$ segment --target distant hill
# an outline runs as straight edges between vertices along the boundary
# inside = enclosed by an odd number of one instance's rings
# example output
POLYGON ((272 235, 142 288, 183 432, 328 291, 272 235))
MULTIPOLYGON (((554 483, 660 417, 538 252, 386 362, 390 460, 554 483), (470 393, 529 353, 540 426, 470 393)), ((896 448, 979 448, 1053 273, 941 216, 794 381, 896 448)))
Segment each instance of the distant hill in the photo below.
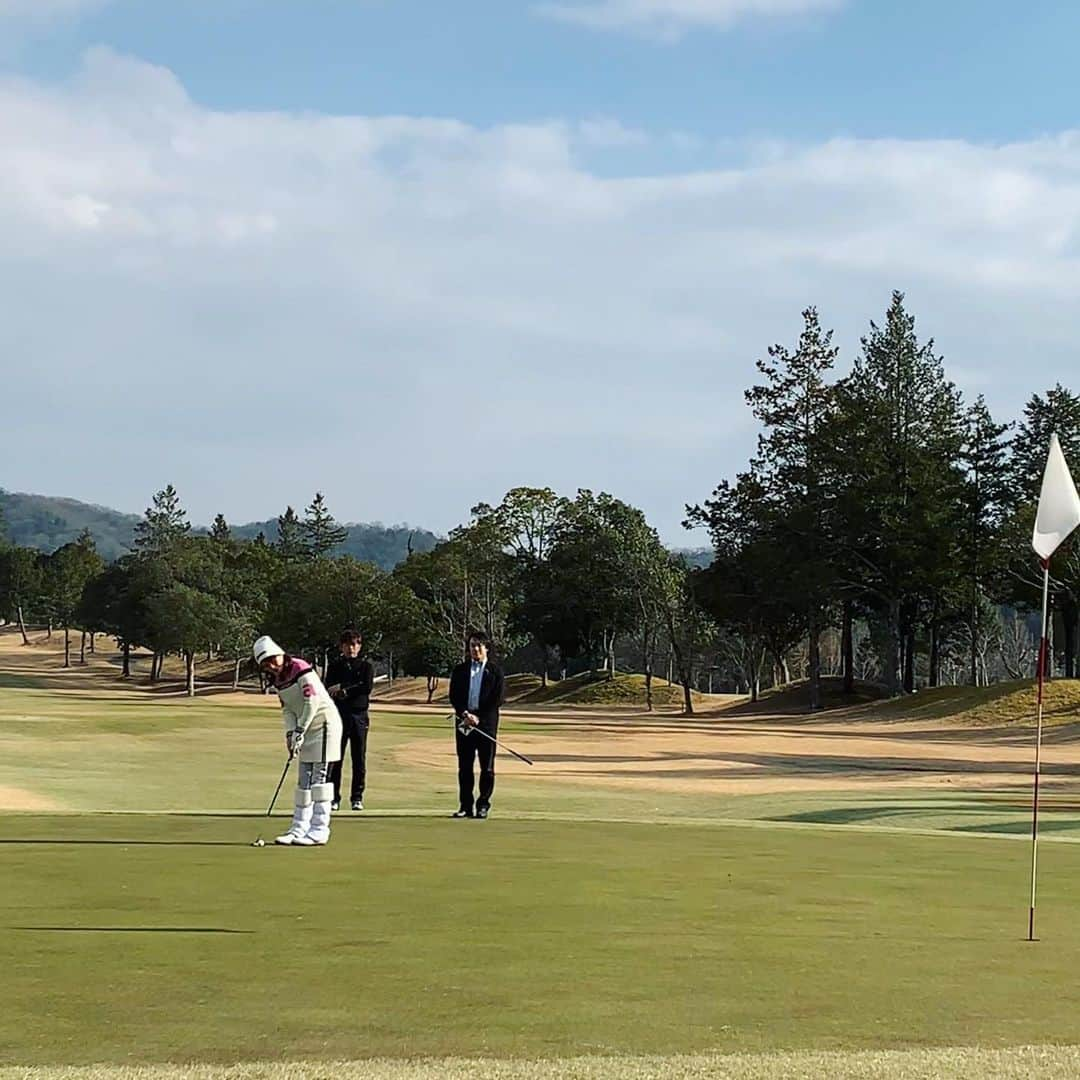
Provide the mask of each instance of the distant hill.
POLYGON ((0 491, 0 513, 6 526, 7 538, 11 543, 48 552, 76 539, 84 528, 89 528, 103 557, 111 561, 123 554, 131 545, 134 526, 140 519, 138 515, 124 514, 111 509, 66 498, 0 491))
POLYGON ((701 569, 706 568, 712 564, 714 557, 714 551, 710 548, 674 548, 674 552, 683 556, 689 564, 691 566, 701 569))
MULTIPOLYGON (((50 552, 75 539, 84 528, 89 528, 103 557, 112 561, 130 549, 139 515, 126 514, 107 508, 67 498, 0 491, 0 514, 6 526, 7 539, 12 543, 50 552)), ((420 552, 433 549, 439 538, 429 530, 400 525, 386 526, 376 523, 349 524, 349 537, 335 553, 351 555, 389 570, 406 557, 411 536, 413 550, 420 552)), ((232 527, 233 535, 243 539, 253 539, 261 531, 271 543, 277 536, 277 517, 268 520, 232 527)), ((205 528, 196 527, 195 532, 206 532, 205 528)))
MULTIPOLYGON (((111 561, 131 549, 134 527, 142 517, 68 498, 9 492, 0 489, 0 517, 6 524, 7 538, 13 543, 49 553, 75 539, 84 528, 89 528, 103 557, 111 561)), ((412 549, 417 552, 430 551, 441 538, 429 530, 402 525, 384 525, 380 523, 348 523, 349 537, 333 554, 347 554, 389 570, 406 558, 411 537, 412 549)), ((277 537, 277 520, 276 516, 268 520, 229 526, 238 539, 254 539, 261 531, 271 543, 277 537)), ((676 549, 693 566, 706 567, 713 561, 712 549, 676 549)), ((207 527, 195 527, 193 532, 204 533, 207 527)))

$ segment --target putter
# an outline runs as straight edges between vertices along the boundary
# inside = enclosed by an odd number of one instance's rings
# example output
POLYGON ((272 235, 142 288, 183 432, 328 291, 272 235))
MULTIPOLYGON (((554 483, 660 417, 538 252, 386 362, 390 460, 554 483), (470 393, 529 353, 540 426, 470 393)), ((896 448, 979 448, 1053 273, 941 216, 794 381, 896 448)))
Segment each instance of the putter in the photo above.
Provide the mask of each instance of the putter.
MULTIPOLYGON (((265 815, 266 817, 270 817, 277 798, 283 785, 293 758, 291 753, 286 762, 282 773, 265 815)), ((261 835, 261 833, 251 845, 260 847, 266 845, 261 835)))
MULTIPOLYGON (((497 748, 509 753, 531 767, 534 763, 532 760, 500 742, 492 736, 478 727, 472 727, 462 723, 457 725, 457 730, 466 736, 474 732, 478 733, 493 743, 497 748)), ((456 720, 456 716, 453 715, 448 718, 456 720)))

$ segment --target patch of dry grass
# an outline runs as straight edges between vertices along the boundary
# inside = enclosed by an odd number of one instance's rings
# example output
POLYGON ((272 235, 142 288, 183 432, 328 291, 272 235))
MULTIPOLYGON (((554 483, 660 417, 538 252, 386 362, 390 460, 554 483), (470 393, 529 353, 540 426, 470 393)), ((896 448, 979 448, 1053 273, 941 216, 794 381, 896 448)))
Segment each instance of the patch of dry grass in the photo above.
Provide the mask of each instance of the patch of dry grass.
MULTIPOLYGON (((592 707, 646 707, 646 682, 644 674, 616 672, 614 678, 608 678, 604 672, 587 672, 560 681, 550 682, 546 688, 538 687, 518 699, 521 704, 544 704, 592 707)), ((681 708, 683 703, 683 690, 681 686, 654 675, 652 685, 654 705, 665 708, 681 708)), ((695 692, 691 695, 696 706, 722 699, 719 695, 712 696, 695 692)))
MULTIPOLYGON (((757 703, 745 698, 731 706, 730 711, 733 715, 783 715, 808 713, 810 709, 809 681, 804 680, 786 685, 770 688, 761 692, 757 703)), ((884 689, 876 684, 856 680, 852 695, 845 694, 841 677, 826 676, 821 679, 821 709, 826 710, 837 710, 879 701, 885 693, 884 689)))
MULTIPOLYGON (((916 694, 882 703, 866 713, 868 717, 901 716, 915 720, 940 719, 963 725, 984 727, 1020 725, 1033 726, 1036 721, 1036 688, 1032 679, 979 688, 969 687, 944 687, 920 691, 916 694)), ((1050 725, 1080 722, 1080 679, 1057 679, 1046 684, 1044 701, 1044 722, 1050 725)))
POLYGON ((864 1052, 820 1052, 652 1057, 590 1057, 525 1061, 477 1059, 384 1060, 276 1063, 244 1063, 230 1066, 192 1065, 0 1068, 0 1080, 301 1080, 340 1080, 344 1077, 362 1077, 366 1080, 614 1080, 814 1080, 885 1080, 889 1078, 928 1080, 995 1077, 999 1080, 1062 1080, 1080 1075, 1080 1048, 1069 1046, 1031 1046, 1004 1049, 942 1048, 864 1052))
MULTIPOLYGON (((646 704, 645 679, 643 674, 618 672, 613 680, 601 672, 587 672, 561 680, 552 680, 544 687, 539 676, 527 673, 510 674, 506 679, 505 704, 515 706, 544 706, 636 708, 644 709, 646 704)), ((426 680, 419 678, 396 678, 392 688, 383 683, 377 685, 372 700, 389 703, 410 704, 427 704, 426 680)), ((683 688, 660 677, 653 676, 653 697, 656 708, 681 709, 683 704, 683 688)), ((695 706, 711 706, 737 699, 730 695, 709 695, 693 692, 695 706)), ((448 704, 448 680, 441 679, 430 704, 448 704)))

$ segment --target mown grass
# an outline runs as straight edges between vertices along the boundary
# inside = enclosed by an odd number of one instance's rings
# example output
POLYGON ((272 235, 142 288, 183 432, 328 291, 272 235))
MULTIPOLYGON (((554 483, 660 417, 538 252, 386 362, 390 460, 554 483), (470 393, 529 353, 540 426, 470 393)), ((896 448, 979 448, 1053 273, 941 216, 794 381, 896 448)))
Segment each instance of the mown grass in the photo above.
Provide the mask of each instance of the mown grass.
MULTIPOLYGON (((450 729, 435 715, 374 714, 369 815, 339 815, 330 847, 305 852, 248 846, 283 825, 260 816, 282 766, 280 724, 275 700, 158 699, 131 693, 13 689, 0 697, 0 785, 50 796, 69 814, 0 814, 0 939, 13 990, 0 1017, 0 1063, 41 1069, 0 1071, 0 1079, 67 1075, 68 1064, 97 1064, 78 1080, 365 1075, 377 1078, 582 1076, 1070 1076, 1078 1073, 1076 1013, 1080 998, 1072 961, 1080 942, 1080 844, 1048 844, 1042 858, 1038 944, 1026 944, 1027 847, 1004 838, 1024 830, 1023 792, 853 794, 846 791, 740 797, 603 787, 600 775, 558 780, 558 756, 573 748, 573 732, 516 719, 505 733, 550 737, 557 752, 501 772, 491 821, 453 822, 454 768, 450 729), (955 830, 952 836, 898 831, 908 827, 955 830), (440 755, 417 764, 417 748, 441 748, 440 755), (755 819, 754 828, 723 824, 726 817, 755 819), (148 1072, 131 1071, 139 1063, 173 1063, 148 1072)), ((1080 805, 1049 776, 1046 832, 1080 833, 1080 805)))
POLYGON ((330 847, 314 851, 248 847, 259 822, 241 816, 0 817, 0 888, 6 961, 17 985, 0 1016, 0 1062, 14 1064, 270 1061, 421 1057, 560 1058, 569 1056, 710 1053, 1071 1042, 1080 998, 1073 959, 1080 944, 1080 847, 1058 845, 1043 871, 1042 943, 1026 944, 1025 848, 1005 841, 603 822, 350 818, 339 821, 330 847))

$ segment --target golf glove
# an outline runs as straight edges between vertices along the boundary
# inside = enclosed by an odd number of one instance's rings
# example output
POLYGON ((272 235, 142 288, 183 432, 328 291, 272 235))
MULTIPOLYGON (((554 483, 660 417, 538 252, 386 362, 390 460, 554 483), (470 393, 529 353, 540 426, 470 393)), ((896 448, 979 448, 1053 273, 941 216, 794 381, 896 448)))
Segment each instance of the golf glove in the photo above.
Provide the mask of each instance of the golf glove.
POLYGON ((303 744, 304 738, 304 732, 300 729, 294 729, 287 733, 286 738, 290 756, 295 756, 300 750, 303 744))

